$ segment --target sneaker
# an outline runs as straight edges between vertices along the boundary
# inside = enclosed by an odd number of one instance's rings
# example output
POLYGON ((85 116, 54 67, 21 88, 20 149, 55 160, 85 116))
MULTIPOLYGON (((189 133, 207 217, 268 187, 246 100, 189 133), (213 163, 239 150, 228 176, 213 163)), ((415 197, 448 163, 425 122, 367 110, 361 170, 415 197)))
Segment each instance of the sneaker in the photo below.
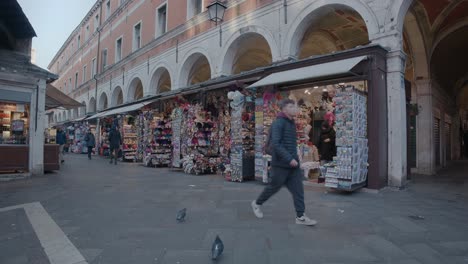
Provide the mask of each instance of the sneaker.
POLYGON ((317 221, 311 219, 305 215, 304 214, 301 218, 296 217, 296 224, 300 225, 315 226, 317 223, 317 221))
POLYGON ((263 218, 263 212, 261 210, 261 206, 255 203, 257 202, 255 201, 256 200, 252 201, 251 205, 254 213, 256 217, 260 219, 263 218))

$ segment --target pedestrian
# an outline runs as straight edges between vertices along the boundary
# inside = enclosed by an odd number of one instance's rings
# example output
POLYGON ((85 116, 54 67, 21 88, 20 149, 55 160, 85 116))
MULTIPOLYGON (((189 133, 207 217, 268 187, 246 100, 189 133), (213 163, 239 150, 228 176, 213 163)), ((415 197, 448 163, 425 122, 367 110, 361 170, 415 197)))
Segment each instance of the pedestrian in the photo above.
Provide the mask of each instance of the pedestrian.
POLYGON ((94 148, 96 143, 94 134, 90 131, 92 130, 88 130, 87 135, 86 133, 85 139, 88 151, 87 150, 89 160, 91 160, 92 157, 91 157, 93 149, 94 148))
POLYGON ((333 129, 328 121, 325 121, 322 123, 318 147, 321 163, 326 163, 332 161, 334 156, 336 155, 336 143, 335 145, 336 137, 336 133, 334 129, 333 129))
POLYGON ((57 129, 56 140, 56 144, 60 145, 59 146, 59 159, 61 163, 64 163, 64 146, 66 143, 66 135, 64 131, 60 128, 57 129))
POLYGON ((111 165, 114 159, 114 164, 117 165, 117 161, 120 148, 122 144, 122 138, 119 130, 117 126, 113 126, 109 134, 110 152, 110 163, 111 165))
POLYGON ((271 169, 271 181, 256 200, 252 201, 251 205, 254 213, 257 218, 263 218, 263 213, 260 206, 276 193, 285 185, 293 197, 294 206, 296 211, 296 224, 305 225, 314 225, 318 222, 309 218, 304 214, 305 210, 304 195, 303 179, 300 167, 297 146, 297 136, 296 125, 294 119, 298 111, 295 101, 288 99, 284 99, 279 102, 279 106, 281 110, 276 119, 273 123, 270 132, 267 148, 271 149, 272 154, 271 169))

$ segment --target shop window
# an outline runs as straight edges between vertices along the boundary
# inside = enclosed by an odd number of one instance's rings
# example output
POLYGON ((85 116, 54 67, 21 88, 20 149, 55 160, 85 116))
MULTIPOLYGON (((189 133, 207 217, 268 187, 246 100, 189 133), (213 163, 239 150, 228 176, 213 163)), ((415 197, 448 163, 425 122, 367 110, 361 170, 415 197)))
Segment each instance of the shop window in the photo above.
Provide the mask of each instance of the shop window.
POLYGON ((166 33, 167 27, 167 5, 164 5, 158 9, 157 12, 157 23, 156 27, 157 29, 156 36, 160 36, 166 33))
POLYGON ((141 48, 141 22, 134 26, 133 35, 133 51, 135 51, 141 48))
POLYGON ((82 81, 82 83, 85 83, 87 81, 86 76, 87 68, 86 64, 83 68, 82 81))
POLYGON ((86 26, 85 37, 85 41, 89 39, 89 25, 86 26))
POLYGON ((116 43, 115 58, 115 63, 119 62, 122 58, 122 37, 118 38, 120 39, 117 39, 116 43))
POLYGON ((97 30, 99 26, 100 21, 99 19, 99 15, 97 15, 95 16, 94 27, 94 31, 98 31, 97 30))
POLYGON ((108 54, 108 50, 106 49, 105 48, 102 52, 102 71, 104 71, 105 70, 107 66, 108 54))
POLYGON ((0 144, 28 144, 28 138, 29 116, 29 105, 25 104, 16 104, 12 103, 0 102, 0 144))
POLYGON ((108 2, 107 0, 106 7, 106 18, 107 20, 110 16, 111 12, 111 4, 110 0, 108 2))
POLYGON ((96 58, 93 58, 92 63, 92 76, 90 77, 94 78, 94 77, 97 73, 97 62, 96 58))
POLYGON ((201 13, 203 9, 203 1, 201 0, 187 0, 187 19, 190 19, 195 16, 201 13))

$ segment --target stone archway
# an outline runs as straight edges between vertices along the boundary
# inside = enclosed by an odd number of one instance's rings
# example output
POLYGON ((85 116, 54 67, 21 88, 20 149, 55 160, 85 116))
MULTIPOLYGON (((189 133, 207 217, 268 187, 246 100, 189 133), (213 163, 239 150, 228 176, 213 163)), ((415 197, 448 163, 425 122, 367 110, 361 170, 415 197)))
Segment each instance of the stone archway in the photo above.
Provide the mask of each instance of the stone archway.
POLYGON ((111 105, 113 107, 123 104, 123 95, 122 88, 119 86, 118 86, 113 90, 112 94, 111 105))
POLYGON ((241 35, 233 41, 228 48, 223 58, 222 69, 222 73, 229 75, 249 71, 261 67, 269 66, 273 61, 272 49, 270 47, 269 43, 265 37, 258 33, 254 32, 248 32, 241 35))
POLYGON ((299 23, 291 40, 290 47, 291 47, 290 54, 300 59, 318 55, 329 54, 337 51, 351 49, 357 46, 369 44, 369 35, 365 20, 361 16, 357 11, 350 7, 345 5, 336 4, 334 5, 326 5, 315 10, 310 13, 299 23))
POLYGON ((134 77, 136 78, 133 78, 129 85, 128 89, 127 98, 127 102, 132 102, 140 99, 143 98, 144 94, 144 91, 143 84, 140 78, 138 77, 134 77))
POLYGON ((183 87, 206 81, 211 79, 211 74, 212 72, 210 63, 208 58, 204 53, 196 52, 187 57, 187 58, 184 62, 180 72, 179 77, 180 82, 179 87, 183 87))
POLYGON ((150 87, 151 87, 151 94, 158 94, 166 92, 171 91, 172 87, 172 83, 171 76, 168 69, 164 67, 160 67, 159 66, 152 76, 150 87))
MULTIPOLYGON (((312 2, 303 1, 303 9, 293 20, 287 34, 284 39, 283 44, 283 51, 288 55, 292 57, 298 57, 301 44, 305 35, 312 25, 319 26, 326 29, 333 27, 333 23, 340 23, 346 24, 343 29, 352 28, 357 32, 358 26, 362 26, 362 31, 366 31, 367 41, 380 32, 378 20, 371 8, 364 3, 352 0, 321 0, 312 2), (328 19, 323 20, 323 16, 327 15, 332 18, 334 9, 339 12, 335 14, 341 17, 339 22, 331 20, 331 24, 326 23, 328 19), (351 14, 350 19, 342 14, 351 14)), ((316 35, 321 35, 322 40, 331 38, 337 40, 338 48, 341 45, 348 47, 356 45, 362 45, 362 36, 348 43, 339 42, 341 38, 345 38, 350 39, 349 36, 345 36, 339 33, 336 35, 328 30, 316 35)))
POLYGON ((103 91, 99 97, 98 105, 98 109, 96 110, 100 111, 104 110, 108 108, 108 98, 106 93, 104 92, 103 91))
POLYGON ((89 100, 88 107, 88 112, 91 113, 95 113, 96 111, 96 101, 94 97, 93 97, 89 100))

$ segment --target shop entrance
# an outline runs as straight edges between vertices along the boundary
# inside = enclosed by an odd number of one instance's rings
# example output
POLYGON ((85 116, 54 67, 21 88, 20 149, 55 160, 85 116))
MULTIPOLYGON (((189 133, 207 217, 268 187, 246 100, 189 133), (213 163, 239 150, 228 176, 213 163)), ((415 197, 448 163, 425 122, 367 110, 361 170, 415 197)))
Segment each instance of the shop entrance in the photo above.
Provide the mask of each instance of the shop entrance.
MULTIPOLYGON (((368 161, 368 144, 367 99, 368 85, 366 81, 356 81, 329 84, 325 85, 303 84, 297 89, 286 87, 280 90, 268 89, 264 91, 262 100, 257 99, 257 111, 256 116, 261 116, 256 125, 258 135, 262 131, 268 131, 280 110, 277 105, 279 101, 287 98, 292 99, 297 103, 298 111, 296 120, 298 152, 304 177, 310 181, 318 183, 328 187, 346 190, 351 190, 367 185, 368 161)), ((268 182, 269 173, 267 168, 271 157, 267 155, 257 158, 256 164, 261 164, 263 159, 264 166, 256 166, 256 176, 268 182)), ((264 144, 264 142, 256 142, 256 144, 264 144)))

